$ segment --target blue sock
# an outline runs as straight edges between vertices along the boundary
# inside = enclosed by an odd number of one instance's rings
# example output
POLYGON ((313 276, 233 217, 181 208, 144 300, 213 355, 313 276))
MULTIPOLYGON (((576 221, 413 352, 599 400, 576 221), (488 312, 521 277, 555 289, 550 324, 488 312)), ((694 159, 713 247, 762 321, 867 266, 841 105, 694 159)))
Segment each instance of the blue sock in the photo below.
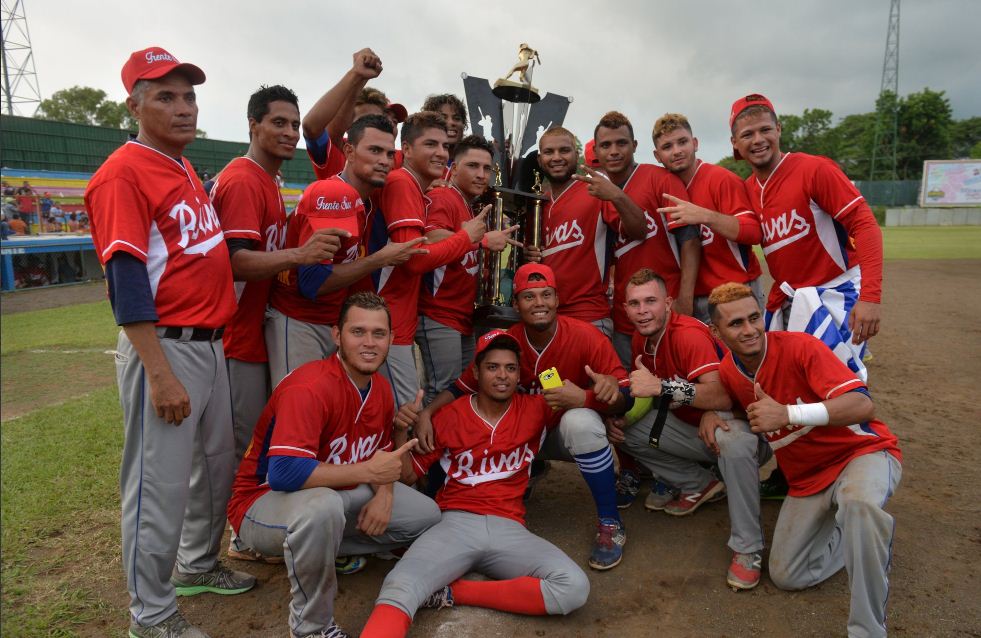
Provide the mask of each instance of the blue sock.
POLYGON ((621 521, 620 516, 616 503, 616 476, 613 463, 612 448, 608 446, 597 451, 574 456, 575 461, 583 477, 593 496, 597 509, 599 518, 606 518, 621 521))

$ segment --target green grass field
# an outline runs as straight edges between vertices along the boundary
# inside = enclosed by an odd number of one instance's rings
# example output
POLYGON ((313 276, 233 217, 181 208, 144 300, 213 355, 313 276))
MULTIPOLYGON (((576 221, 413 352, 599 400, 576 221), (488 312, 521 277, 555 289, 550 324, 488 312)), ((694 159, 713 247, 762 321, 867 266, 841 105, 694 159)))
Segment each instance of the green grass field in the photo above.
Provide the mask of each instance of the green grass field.
POLYGON ((885 259, 981 259, 981 226, 966 226, 962 227, 894 227, 882 228, 885 259))
MULTIPOLYGON (((4 637, 76 636, 82 626, 103 618, 125 618, 119 554, 118 471, 122 437, 121 415, 114 383, 113 350, 118 332, 107 301, 3 316, 0 353, 3 417, 0 427, 0 502, 3 594, 0 611, 4 637)), ((886 259, 981 259, 981 227, 952 228, 883 228, 886 259)))

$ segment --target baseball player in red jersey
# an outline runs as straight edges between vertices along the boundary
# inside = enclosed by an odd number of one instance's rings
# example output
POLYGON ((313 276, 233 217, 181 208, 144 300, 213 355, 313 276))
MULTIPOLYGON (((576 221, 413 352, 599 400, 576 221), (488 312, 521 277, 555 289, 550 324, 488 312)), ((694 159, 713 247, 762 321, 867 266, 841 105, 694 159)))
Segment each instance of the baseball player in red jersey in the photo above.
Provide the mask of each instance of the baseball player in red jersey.
MULTIPOLYGON (((448 144, 444 117, 434 112, 422 112, 411 115, 404 125, 401 133, 405 164, 388 176, 380 196, 380 211, 373 218, 369 232, 368 254, 392 241, 403 242, 421 239, 425 228, 426 210, 431 201, 425 193, 430 184, 443 176, 448 156, 448 144)), ((418 320, 418 305, 422 275, 439 267, 461 259, 472 250, 472 244, 481 240, 486 229, 486 211, 463 223, 458 231, 435 243, 427 244, 427 254, 417 255, 399 266, 374 272, 368 283, 392 308, 394 337, 393 345, 382 371, 390 381, 396 394, 396 402, 399 406, 413 402, 419 388, 413 349, 418 320)))
MULTIPOLYGON (((898 486, 903 471, 896 436, 874 415, 875 409, 864 382, 835 357, 826 345, 810 335, 784 331, 764 332, 762 311, 748 287, 730 283, 714 290, 709 299, 714 332, 731 350, 719 367, 723 385, 748 416, 753 431, 765 435, 791 487, 775 526, 769 562, 769 577, 781 589, 800 590, 822 582, 845 566, 852 598, 847 628, 849 636, 886 637, 886 603, 888 596, 888 579, 895 520, 882 508, 898 486)), ((713 427, 702 428, 707 443, 712 444, 713 427)))
POLYGON ((806 331, 811 326, 820 326, 819 338, 830 345, 838 357, 863 379, 867 376, 862 360, 866 342, 879 331, 882 273, 882 234, 868 205, 853 184, 830 159, 801 153, 782 153, 779 147, 781 128, 772 104, 762 95, 752 94, 735 101, 729 116, 735 158, 748 160, 754 172, 746 181, 747 190, 763 228, 763 250, 774 284, 767 301, 768 329, 806 331))
POLYGON ((615 268, 614 273, 613 321, 614 327, 613 343, 625 367, 630 366, 630 345, 633 328, 624 310, 625 290, 629 277, 640 268, 650 267, 666 281, 677 312, 690 315, 692 311, 693 293, 697 276, 700 252, 699 232, 697 227, 671 222, 662 214, 657 213, 658 208, 672 204, 667 195, 687 200, 684 184, 667 170, 653 165, 635 163, 634 158, 637 142, 630 122, 622 113, 610 112, 601 119, 594 131, 595 152, 606 177, 588 168, 586 175, 573 177, 588 183, 591 194, 604 201, 606 218, 617 224, 619 233, 614 243, 615 268))
MULTIPOLYGON (((427 454, 415 453, 404 461, 403 480, 412 483, 438 461, 446 467, 448 478, 436 498, 443 518, 416 540, 385 580, 374 610, 361 634, 362 638, 392 638, 406 635, 417 608, 471 605, 530 615, 567 614, 584 605, 589 594, 589 580, 576 563, 551 543, 531 533, 524 525, 523 494, 529 480, 530 467, 545 438, 547 428, 556 425, 555 414, 541 395, 517 394, 523 349, 510 333, 497 329, 480 337, 474 364, 477 393, 461 397, 438 411, 433 418, 435 448, 427 454), (493 580, 465 580, 461 577, 476 569, 493 580)), ((396 432, 396 444, 405 438, 404 432, 396 432)))
POLYGON ((631 394, 636 397, 671 397, 671 408, 662 422, 659 410, 653 410, 624 431, 622 422, 610 422, 610 439, 619 441, 637 461, 675 491, 676 497, 661 497, 655 490, 645 503, 646 509, 663 511, 674 516, 689 515, 703 504, 723 495, 727 489, 731 531, 728 544, 734 553, 727 575, 727 582, 737 589, 751 589, 759 583, 759 553, 763 547, 763 534, 760 521, 759 467, 769 459, 770 451, 765 442, 750 430, 749 424, 728 415, 725 428, 716 435, 717 445, 713 449, 699 439, 699 427, 704 410, 730 410, 731 401, 719 379, 718 369, 723 350, 705 325, 696 319, 673 311, 663 280, 650 269, 641 269, 630 278, 626 291, 626 311, 636 329, 633 342, 634 369, 630 375, 631 394), (717 463, 722 481, 702 465, 717 463))
POLYGON ((525 249, 525 260, 547 264, 556 274, 561 314, 592 323, 608 337, 612 337, 613 329, 607 293, 611 258, 612 238, 604 214, 610 212, 589 191, 588 184, 573 179, 577 169, 577 149, 574 135, 565 128, 553 127, 543 133, 539 141, 538 163, 548 179, 547 191, 549 198, 542 211, 543 245, 539 248, 528 245, 525 249))
POLYGON ((112 154, 91 179, 84 195, 96 251, 106 271, 109 296, 117 323, 122 326, 116 350, 116 368, 125 429, 121 468, 122 560, 130 596, 130 637, 169 636, 200 638, 207 635, 188 624, 177 609, 176 596, 211 592, 234 594, 249 590, 256 581, 251 575, 227 569, 217 561, 234 467, 234 450, 228 381, 221 340, 222 328, 236 311, 231 269, 219 220, 192 166, 181 154, 195 136, 198 109, 194 87, 206 80, 201 68, 181 62, 158 46, 133 53, 121 71, 129 111, 139 123, 139 134, 112 154))
MULTIPOLYGON (((515 273, 513 303, 521 320, 507 331, 519 341, 522 350, 519 388, 526 393, 543 395, 550 406, 561 413, 559 426, 550 433, 542 448, 542 457, 576 462, 595 502, 599 518, 596 537, 589 560, 590 567, 600 570, 611 569, 620 563, 626 538, 625 528, 617 509, 613 455, 600 414, 622 413, 626 402, 627 375, 609 341, 593 325, 557 314, 558 301, 555 275, 549 267, 541 264, 525 264, 515 273), (539 375, 554 367, 563 385, 543 390, 539 375)), ((455 385, 440 394, 421 414, 417 426, 420 450, 427 453, 433 449, 430 415, 456 398, 477 391, 473 370, 469 367, 455 385)))
MULTIPOLYGON (((455 147, 463 139, 465 130, 467 126, 467 114, 465 105, 458 97, 452 94, 429 95, 424 102, 421 110, 440 113, 444 117, 447 128, 447 140, 449 144, 449 151, 448 168, 451 168, 455 158, 455 147)), ((450 177, 447 172, 446 177, 450 177)))
POLYGON ((336 348, 331 332, 349 287, 375 270, 403 262, 412 255, 426 251, 417 247, 421 239, 390 243, 369 254, 363 253, 371 217, 374 213, 370 193, 383 184, 390 169, 394 148, 394 132, 389 121, 382 116, 372 115, 357 120, 349 130, 345 150, 347 161, 343 171, 331 178, 314 182, 305 191, 287 229, 286 249, 305 244, 311 236, 327 228, 342 228, 349 234, 332 260, 299 266, 280 273, 273 286, 265 332, 272 385, 276 385, 292 370, 306 362, 330 356, 336 348))
MULTIPOLYGON (((297 98, 291 90, 283 86, 261 87, 250 98, 247 108, 251 145, 245 156, 232 160, 217 176, 210 196, 222 226, 231 261, 238 306, 235 314, 226 326, 223 338, 231 394, 235 436, 236 465, 251 439, 252 431, 270 393, 267 353, 263 333, 263 325, 273 279, 280 271, 331 259, 340 247, 340 236, 347 232, 328 228, 314 232, 304 244, 289 250, 283 250, 286 240, 286 219, 285 208, 276 178, 282 162, 293 157, 299 137, 300 119, 297 98)), ((255 560, 259 557, 240 550, 233 537, 228 556, 244 560, 255 560)))
POLYGON ((333 336, 339 347, 335 356, 303 365, 277 386, 255 429, 254 436, 236 476, 227 516, 244 544, 265 555, 284 555, 292 593, 289 617, 290 634, 293 638, 348 637, 333 620, 333 604, 337 589, 334 561, 338 553, 359 554, 386 551, 407 545, 441 518, 433 500, 395 481, 401 476, 402 458, 415 444, 411 441, 394 450, 391 437, 395 411, 391 391, 386 380, 378 372, 391 342, 391 319, 384 301, 370 292, 358 292, 344 300, 333 336))
MULTIPOLYGON (((317 179, 326 179, 342 172, 346 161, 344 135, 353 122, 366 115, 382 115, 388 118, 396 132, 399 123, 404 122, 408 113, 403 105, 390 103, 380 90, 364 88, 368 81, 379 76, 383 69, 381 60, 371 49, 366 48, 354 53, 352 68, 326 93, 317 101, 303 119, 302 127, 306 148, 317 179)), ((394 168, 401 166, 401 160, 397 153, 394 168)))
MULTIPOLYGON (((459 377, 467 365, 473 360, 474 348, 472 316, 476 294, 479 244, 474 243, 462 258, 423 274, 419 302, 419 318, 415 340, 420 349, 426 376, 425 398, 427 403, 459 377)), ((435 188, 425 193, 429 200, 425 230, 427 242, 437 242, 463 229, 463 225, 474 218, 473 205, 475 200, 486 192, 493 170, 493 146, 480 136, 468 136, 455 145, 453 166, 449 186, 435 188)), ((495 252, 501 252, 509 243, 521 247, 510 236, 519 226, 487 232, 482 241, 483 246, 495 252)))
POLYGON ((666 114, 655 122, 652 134, 655 156, 662 165, 680 178, 685 185, 690 201, 684 201, 667 194, 673 205, 657 211, 668 216, 669 221, 700 227, 702 251, 694 293, 693 316, 708 324, 707 296, 716 286, 729 282, 747 283, 763 302, 762 286, 758 280, 762 270, 751 246, 762 241, 762 229, 742 182, 735 174, 719 166, 697 159, 698 142, 686 117, 680 114, 666 114))

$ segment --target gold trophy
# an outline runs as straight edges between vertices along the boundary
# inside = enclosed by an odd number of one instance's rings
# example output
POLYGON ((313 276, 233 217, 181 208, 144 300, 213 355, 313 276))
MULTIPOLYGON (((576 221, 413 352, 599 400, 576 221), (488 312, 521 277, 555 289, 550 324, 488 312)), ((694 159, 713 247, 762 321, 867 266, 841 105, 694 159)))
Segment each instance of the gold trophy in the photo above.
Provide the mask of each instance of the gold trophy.
MULTIPOLYGON (((532 105, 543 101, 539 91, 532 84, 532 75, 540 60, 539 54, 525 42, 518 49, 518 59, 505 76, 494 82, 489 96, 482 92, 487 89, 471 85, 477 91, 472 98, 468 92, 468 102, 477 102, 471 107, 487 121, 487 126, 481 124, 486 139, 496 129, 495 181, 481 203, 494 205, 486 225, 488 230, 501 230, 518 223, 519 229, 515 238, 526 244, 540 247, 542 243, 542 204, 546 199, 541 190, 541 175, 535 173, 535 186, 530 186, 531 174, 526 172, 527 183, 519 179, 518 172, 522 165, 524 147, 530 146, 525 137, 532 105), (487 116, 496 114, 496 119, 487 116)), ((519 319, 511 304, 513 278, 523 252, 508 245, 500 254, 482 248, 478 257, 478 290, 474 319, 478 335, 491 328, 506 327, 519 319)), ((565 112, 564 107, 560 113, 541 123, 543 127, 550 122, 560 124, 565 112)), ((478 80, 463 74, 465 86, 478 80)), ((569 98, 562 98, 567 109, 569 98)))
POLYGON ((539 54, 526 43, 519 44, 518 61, 504 77, 497 80, 494 84, 493 93, 498 97, 509 102, 530 104, 538 102, 541 98, 539 92, 531 83, 532 74, 536 63, 541 64, 539 54), (517 81, 510 80, 511 76, 517 73, 518 77, 517 81))

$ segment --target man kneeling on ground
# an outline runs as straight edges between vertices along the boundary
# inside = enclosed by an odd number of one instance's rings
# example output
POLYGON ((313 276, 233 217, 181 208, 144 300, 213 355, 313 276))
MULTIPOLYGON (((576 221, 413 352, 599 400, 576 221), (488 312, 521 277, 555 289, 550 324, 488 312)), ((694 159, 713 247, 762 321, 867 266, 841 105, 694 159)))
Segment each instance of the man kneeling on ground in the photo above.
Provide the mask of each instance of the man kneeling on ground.
MULTIPOLYGON (((531 533, 524 525, 523 495, 529 479, 530 464, 538 452, 547 429, 556 427, 558 420, 542 395, 516 394, 520 375, 520 346, 515 336, 497 329, 478 339, 475 367, 478 393, 461 397, 433 414, 434 449, 428 453, 412 453, 403 459, 403 477, 411 482, 425 475, 430 465, 438 461, 447 469, 447 481, 437 496, 443 519, 417 539, 386 578, 374 610, 361 634, 362 638, 404 636, 418 607, 477 606, 530 615, 568 614, 586 603, 590 581, 576 563, 551 543, 531 533), (495 580, 481 581, 461 579, 473 569, 495 580)), ((406 435, 401 431, 395 432, 396 443, 406 435)))
MULTIPOLYGON (((307 363, 286 376, 273 393, 256 426, 251 443, 238 470, 228 508, 230 522, 244 545, 268 556, 284 555, 291 588, 289 625, 292 637, 347 638, 333 620, 333 606, 337 585, 334 562, 338 554, 350 555, 382 552, 407 545, 441 518, 433 500, 397 482, 402 472, 402 457, 416 444, 414 439, 393 450, 391 433, 396 411, 389 382, 376 372, 386 358, 392 339, 391 322, 386 302, 372 292, 358 292, 345 300, 332 336, 339 349, 332 357, 307 363)), ((411 407, 407 406, 397 417, 401 420, 411 407)))
POLYGON ((769 575, 780 589, 799 590, 821 583, 845 566, 852 598, 847 628, 848 636, 886 637, 885 615, 895 519, 883 509, 898 485, 902 471, 896 436, 879 420, 865 383, 840 360, 825 343, 804 332, 765 331, 763 313, 750 287, 729 282, 712 290, 708 304, 714 333, 730 350, 720 365, 720 378, 728 392, 746 413, 753 432, 765 435, 789 484, 789 495, 783 503, 775 526, 769 560, 769 575))

